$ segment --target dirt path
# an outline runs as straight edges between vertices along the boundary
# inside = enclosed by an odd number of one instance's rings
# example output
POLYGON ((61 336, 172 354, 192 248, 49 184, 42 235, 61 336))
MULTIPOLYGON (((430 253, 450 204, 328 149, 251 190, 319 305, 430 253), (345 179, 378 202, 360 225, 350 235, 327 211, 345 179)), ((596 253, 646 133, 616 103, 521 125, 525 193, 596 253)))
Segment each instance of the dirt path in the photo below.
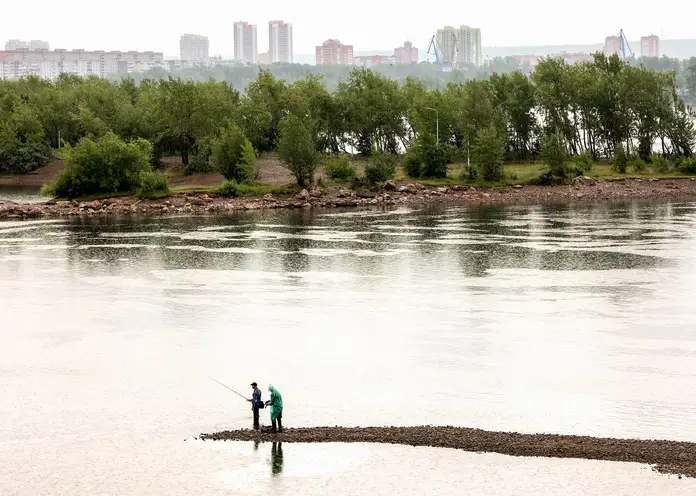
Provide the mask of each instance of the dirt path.
POLYGON ((524 434, 509 432, 495 432, 476 429, 452 427, 424 427, 372 427, 364 428, 326 427, 287 429, 281 434, 263 433, 251 430, 226 431, 210 434, 201 434, 200 439, 209 440, 251 441, 255 440, 303 443, 323 443, 328 442, 351 443, 379 443, 450 448, 473 452, 491 452, 514 456, 570 458, 642 463, 652 465, 658 472, 696 477, 696 443, 665 441, 600 438, 564 435, 524 434))

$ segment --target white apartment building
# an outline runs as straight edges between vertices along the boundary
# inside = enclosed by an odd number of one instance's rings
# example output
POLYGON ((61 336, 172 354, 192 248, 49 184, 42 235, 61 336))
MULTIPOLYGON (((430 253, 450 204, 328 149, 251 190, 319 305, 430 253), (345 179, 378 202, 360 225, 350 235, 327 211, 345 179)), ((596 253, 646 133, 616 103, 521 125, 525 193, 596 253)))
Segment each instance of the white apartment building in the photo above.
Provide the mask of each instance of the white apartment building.
POLYGON ((442 63, 455 67, 467 65, 481 66, 483 62, 481 38, 481 29, 464 26, 457 28, 451 26, 447 26, 442 29, 439 29, 436 34, 436 38, 442 63))
POLYGON ((163 54, 154 52, 114 52, 76 50, 32 51, 22 50, 18 51, 0 51, 0 79, 7 79, 14 80, 31 75, 35 75, 41 78, 53 80, 63 73, 77 75, 82 77, 93 76, 104 78, 112 74, 126 74, 134 72, 143 72, 156 67, 161 67, 163 63, 163 54))
POLYGON ((282 63, 289 64, 293 63, 293 25, 280 21, 271 21, 269 24, 269 61, 271 64, 276 63, 282 63))
POLYGON ((180 39, 180 57, 182 61, 191 64, 208 64, 209 60, 209 42, 208 37, 194 34, 183 34, 180 39))
POLYGON ((5 51, 17 51, 21 50, 40 51, 46 51, 50 50, 50 46, 48 42, 39 40, 24 41, 20 40, 8 40, 5 44, 5 51))
POLYGON ((257 26, 244 22, 235 22, 233 26, 234 32, 234 58, 237 62, 254 64, 257 63, 258 57, 257 32, 257 26))

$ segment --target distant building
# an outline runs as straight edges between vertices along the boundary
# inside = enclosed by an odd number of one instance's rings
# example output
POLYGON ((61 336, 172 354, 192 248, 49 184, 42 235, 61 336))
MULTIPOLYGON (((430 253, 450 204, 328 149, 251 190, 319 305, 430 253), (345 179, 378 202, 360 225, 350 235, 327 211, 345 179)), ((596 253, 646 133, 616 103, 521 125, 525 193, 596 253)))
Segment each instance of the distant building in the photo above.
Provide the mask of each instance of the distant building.
POLYGON ((516 61, 520 66, 533 68, 539 63, 542 58, 541 56, 533 55, 514 55, 509 58, 516 61))
POLYGON ((234 22, 234 57, 237 62, 253 64, 257 63, 258 54, 257 35, 257 26, 244 22, 234 22))
POLYGON ((343 45, 338 39, 329 39, 320 46, 316 46, 316 65, 353 65, 353 45, 343 45))
POLYGON ((46 51, 50 50, 49 42, 38 40, 25 41, 17 40, 8 40, 5 44, 5 51, 18 51, 22 50, 35 51, 46 51))
POLYGON ((394 56, 396 63, 401 64, 417 64, 419 60, 419 53, 417 48, 413 46, 410 41, 406 41, 403 46, 394 49, 394 56))
POLYGON ((269 52, 265 52, 257 55, 257 63, 260 65, 269 65, 270 63, 270 57, 269 52))
POLYGON ((604 53, 610 55, 619 54, 621 50, 621 45, 619 36, 609 36, 605 38, 604 53))
POLYGON ((209 60, 209 42, 208 37, 194 34, 185 34, 181 36, 180 43, 180 57, 182 62, 192 64, 208 64, 209 60))
POLYGON ((395 56, 375 55, 370 56, 353 56, 353 65, 366 68, 370 68, 375 66, 384 65, 392 65, 397 63, 395 56))
POLYGON ((660 40, 658 36, 654 35, 649 36, 641 37, 641 57, 660 57, 660 40))
POLYGON ((587 53, 577 52, 572 53, 564 52, 561 52, 550 54, 548 58, 558 59, 562 59, 569 65, 577 63, 591 61, 593 60, 593 56, 587 53))
POLYGON ((290 64, 293 63, 293 25, 281 21, 269 21, 269 56, 271 64, 278 63, 290 64))
POLYGON ((481 31, 479 28, 474 28, 467 26, 462 26, 456 29, 451 26, 447 26, 437 31, 436 36, 437 44, 440 51, 440 59, 442 63, 453 67, 467 65, 481 66, 483 62, 482 50, 481 31))
POLYGON ((14 80, 31 75, 35 75, 41 78, 53 80, 63 73, 85 77, 94 76, 104 78, 112 74, 127 74, 133 72, 144 72, 163 65, 163 54, 154 52, 134 52, 69 50, 39 51, 33 51, 24 49, 16 51, 0 51, 0 79, 7 79, 14 80))

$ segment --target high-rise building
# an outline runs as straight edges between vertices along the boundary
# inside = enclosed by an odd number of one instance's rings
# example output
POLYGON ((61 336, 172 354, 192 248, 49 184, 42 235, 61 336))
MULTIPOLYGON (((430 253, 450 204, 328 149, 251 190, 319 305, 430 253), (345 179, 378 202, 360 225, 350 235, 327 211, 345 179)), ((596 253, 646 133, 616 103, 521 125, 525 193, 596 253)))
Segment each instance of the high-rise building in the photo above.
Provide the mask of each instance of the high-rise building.
POLYGON ((258 54, 257 37, 257 26, 244 22, 234 22, 234 57, 237 62, 248 63, 252 64, 257 63, 258 54))
POLYGON ((608 55, 620 54, 620 37, 613 35, 606 37, 604 47, 604 53, 608 55))
POLYGON ((50 50, 49 42, 38 40, 32 40, 28 42, 19 40, 8 40, 5 44, 5 51, 18 51, 22 50, 35 51, 46 51, 50 50))
POLYGON ((403 46, 394 49, 394 56, 396 63, 401 64, 417 64, 419 59, 418 49, 412 45, 411 41, 406 41, 403 46))
POLYGON ((481 66, 483 62, 482 52, 481 33, 480 28, 474 28, 467 26, 462 26, 456 29, 451 26, 447 26, 442 29, 439 29, 436 34, 437 45, 440 52, 440 59, 443 64, 454 66, 461 66, 468 65, 481 66))
POLYGON ((353 65, 353 45, 343 45, 338 39, 329 39, 320 46, 316 46, 316 65, 353 65))
POLYGON ((207 64, 209 61, 209 39, 205 36, 190 34, 185 34, 181 36, 180 43, 180 57, 183 62, 197 64, 207 64))
POLYGON ((269 55, 270 63, 283 63, 288 64, 293 63, 293 25, 281 21, 269 21, 269 55))
POLYGON ((641 57, 660 57, 660 40, 658 36, 654 35, 649 36, 641 37, 641 57))

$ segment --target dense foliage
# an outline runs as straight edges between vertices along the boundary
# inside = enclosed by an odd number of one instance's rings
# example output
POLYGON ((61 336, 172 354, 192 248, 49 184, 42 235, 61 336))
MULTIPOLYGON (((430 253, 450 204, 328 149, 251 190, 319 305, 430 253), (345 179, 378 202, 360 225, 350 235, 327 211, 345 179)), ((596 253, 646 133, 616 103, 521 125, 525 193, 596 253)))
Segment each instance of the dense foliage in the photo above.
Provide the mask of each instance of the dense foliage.
MULTIPOLYGON (((163 155, 179 155, 188 172, 219 170, 238 183, 254 177, 253 155, 275 149, 301 185, 311 184, 322 154, 360 153, 373 158, 366 168, 367 181, 379 181, 393 176, 393 155, 406 153, 401 161, 407 174, 416 177, 444 177, 448 162, 458 160, 473 164, 466 173, 490 180, 500 180, 504 161, 539 160, 543 142, 553 147, 555 157, 567 156, 570 163, 612 158, 619 152, 618 165, 640 158, 646 163, 661 155, 676 163, 679 157, 691 157, 696 150, 693 112, 682 97, 696 93, 696 63, 676 71, 660 71, 597 53, 592 62, 569 65, 558 59, 545 59, 530 74, 520 71, 492 74, 486 79, 455 79, 433 89, 425 79, 391 79, 379 72, 354 68, 330 91, 321 77, 310 74, 289 83, 274 77, 270 71, 259 71, 242 94, 227 82, 164 79, 111 81, 62 75, 55 83, 32 77, 15 82, 0 81, 0 172, 29 170, 45 163, 48 147, 74 146, 86 138, 97 144, 100 139, 142 140, 153 148, 147 159, 155 166, 163 155), (677 78, 683 80, 683 90, 678 89, 677 78)), ((104 179, 88 178, 101 184, 88 190, 122 188, 137 181, 136 176, 113 178, 108 170, 104 179)), ((563 177, 566 165, 545 153, 554 176, 563 177)), ((342 165, 330 174, 348 178, 353 172, 342 165)), ((72 182, 69 190, 86 189, 72 182)))

